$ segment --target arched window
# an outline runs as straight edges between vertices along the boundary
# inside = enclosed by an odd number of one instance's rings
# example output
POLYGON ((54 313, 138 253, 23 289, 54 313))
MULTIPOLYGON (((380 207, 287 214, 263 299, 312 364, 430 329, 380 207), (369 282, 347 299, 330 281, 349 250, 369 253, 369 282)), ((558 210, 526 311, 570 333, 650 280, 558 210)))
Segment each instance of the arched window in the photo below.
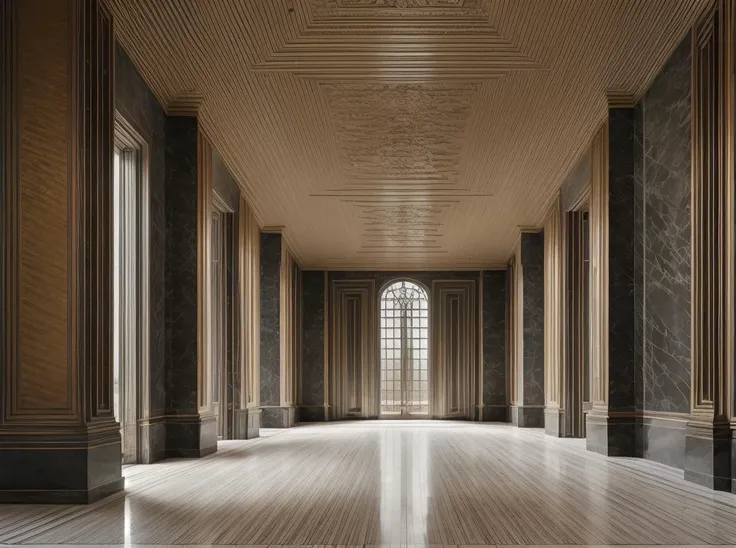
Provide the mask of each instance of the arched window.
POLYGON ((381 389, 380 412, 383 417, 420 416, 427 416, 429 412, 428 297, 426 291, 418 284, 405 280, 390 284, 381 295, 380 338, 380 375, 381 389))

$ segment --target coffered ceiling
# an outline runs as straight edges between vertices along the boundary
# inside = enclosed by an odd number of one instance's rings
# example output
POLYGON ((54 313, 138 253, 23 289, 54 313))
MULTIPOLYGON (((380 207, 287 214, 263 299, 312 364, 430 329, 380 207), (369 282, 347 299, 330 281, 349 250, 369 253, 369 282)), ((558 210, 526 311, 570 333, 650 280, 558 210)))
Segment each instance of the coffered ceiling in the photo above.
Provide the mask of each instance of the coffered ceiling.
POLYGON ((183 105, 198 103, 201 125, 245 191, 262 225, 282 227, 302 266, 309 268, 465 268, 498 266, 506 262, 521 227, 538 225, 557 188, 606 115, 607 95, 639 97, 708 0, 110 0, 119 39, 166 109, 173 114, 183 105))

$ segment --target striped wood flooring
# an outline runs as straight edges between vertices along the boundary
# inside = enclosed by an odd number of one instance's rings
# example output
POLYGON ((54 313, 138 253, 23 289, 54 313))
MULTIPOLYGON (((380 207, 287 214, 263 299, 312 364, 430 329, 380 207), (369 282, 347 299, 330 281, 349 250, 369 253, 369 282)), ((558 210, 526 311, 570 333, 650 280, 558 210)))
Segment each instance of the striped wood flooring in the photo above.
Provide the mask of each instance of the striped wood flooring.
POLYGON ((544 436, 541 431, 517 429, 512 426, 454 422, 386 421, 302 426, 254 440, 222 443, 217 454, 198 460, 173 460, 153 465, 126 467, 127 490, 91 506, 0 506, 0 544, 165 545, 353 545, 357 546, 498 545, 681 545, 736 544, 736 496, 714 492, 683 481, 682 472, 642 460, 610 459, 585 451, 583 440, 560 440, 544 436))

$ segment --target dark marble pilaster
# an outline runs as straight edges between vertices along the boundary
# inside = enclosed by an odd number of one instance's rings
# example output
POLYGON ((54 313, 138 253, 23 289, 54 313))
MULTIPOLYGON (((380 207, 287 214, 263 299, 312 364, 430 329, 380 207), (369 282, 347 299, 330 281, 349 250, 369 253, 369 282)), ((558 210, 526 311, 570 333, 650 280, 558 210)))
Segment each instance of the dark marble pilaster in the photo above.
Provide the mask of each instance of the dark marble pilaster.
POLYGON ((301 338, 300 399, 299 420, 303 422, 315 422, 319 420, 324 420, 324 390, 325 352, 324 348, 325 340, 325 271, 302 271, 301 290, 302 334, 301 338))
POLYGON ((140 388, 139 397, 149 397, 149 413, 138 417, 145 425, 139 428, 139 455, 141 463, 151 463, 163 457, 165 452, 165 428, 161 422, 154 425, 146 425, 148 419, 163 416, 165 408, 166 366, 165 266, 166 250, 165 150, 166 144, 166 117, 163 109, 139 74, 123 48, 118 44, 116 48, 115 86, 116 108, 129 123, 139 130, 148 141, 149 244, 149 303, 150 307, 149 326, 149 357, 148 386, 140 388))
POLYGON ((484 421, 495 421, 504 422, 508 421, 506 362, 506 270, 499 271, 486 271, 482 273, 483 281, 482 309, 483 313, 483 406, 480 419, 484 421))
MULTIPOLYGON (((261 236, 260 266, 260 402, 263 407, 280 406, 280 299, 281 281, 280 274, 282 254, 282 234, 264 233, 261 236)), ((269 427, 269 413, 265 411, 262 415, 262 426, 269 427)))
POLYGON ((691 207, 691 40, 688 34, 653 83, 643 101, 644 145, 644 328, 644 410, 688 414, 690 410, 691 336, 691 225, 690 221, 691 207))
POLYGON ((166 217, 167 221, 166 244, 166 305, 168 356, 166 376, 166 455, 171 456, 200 456, 216 451, 217 435, 214 417, 200 417, 198 412, 197 387, 198 302, 197 298, 198 228, 197 118, 176 116, 166 118, 166 217))
POLYGON ((637 171, 641 165, 642 130, 638 108, 609 108, 608 127, 608 192, 606 197, 608 204, 608 280, 608 315, 609 381, 607 389, 608 411, 595 410, 587 415, 587 448, 611 456, 641 456, 641 419, 636 405, 642 398, 640 354, 636 353, 637 334, 641 329, 641 315, 637 313, 637 296, 640 292, 641 277, 637 275, 635 254, 637 237, 637 227, 641 226, 641 198, 637 198, 637 192, 641 193, 637 171))
POLYGON ((544 232, 522 233, 520 245, 523 292, 523 319, 522 396, 521 403, 512 415, 512 423, 524 427, 544 427, 544 409, 545 403, 544 384, 544 232))

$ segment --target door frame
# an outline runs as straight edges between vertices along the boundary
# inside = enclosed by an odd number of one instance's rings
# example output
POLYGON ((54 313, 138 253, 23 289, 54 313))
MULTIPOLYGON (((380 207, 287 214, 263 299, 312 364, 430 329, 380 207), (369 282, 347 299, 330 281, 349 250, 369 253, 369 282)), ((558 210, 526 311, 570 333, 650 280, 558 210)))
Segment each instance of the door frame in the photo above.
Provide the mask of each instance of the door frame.
MULTIPOLYGON (((135 200, 136 207, 135 224, 137 230, 135 275, 137 284, 135 297, 136 341, 133 367, 125 367, 120 373, 121 438, 122 460, 123 464, 132 464, 141 462, 145 449, 143 445, 145 424, 150 417, 150 285, 150 196, 149 175, 150 167, 149 152, 150 148, 149 141, 121 112, 116 110, 115 115, 113 135, 113 150, 132 151, 136 154, 134 168, 137 186, 135 200)), ((111 246, 111 255, 116 251, 111 246)))

